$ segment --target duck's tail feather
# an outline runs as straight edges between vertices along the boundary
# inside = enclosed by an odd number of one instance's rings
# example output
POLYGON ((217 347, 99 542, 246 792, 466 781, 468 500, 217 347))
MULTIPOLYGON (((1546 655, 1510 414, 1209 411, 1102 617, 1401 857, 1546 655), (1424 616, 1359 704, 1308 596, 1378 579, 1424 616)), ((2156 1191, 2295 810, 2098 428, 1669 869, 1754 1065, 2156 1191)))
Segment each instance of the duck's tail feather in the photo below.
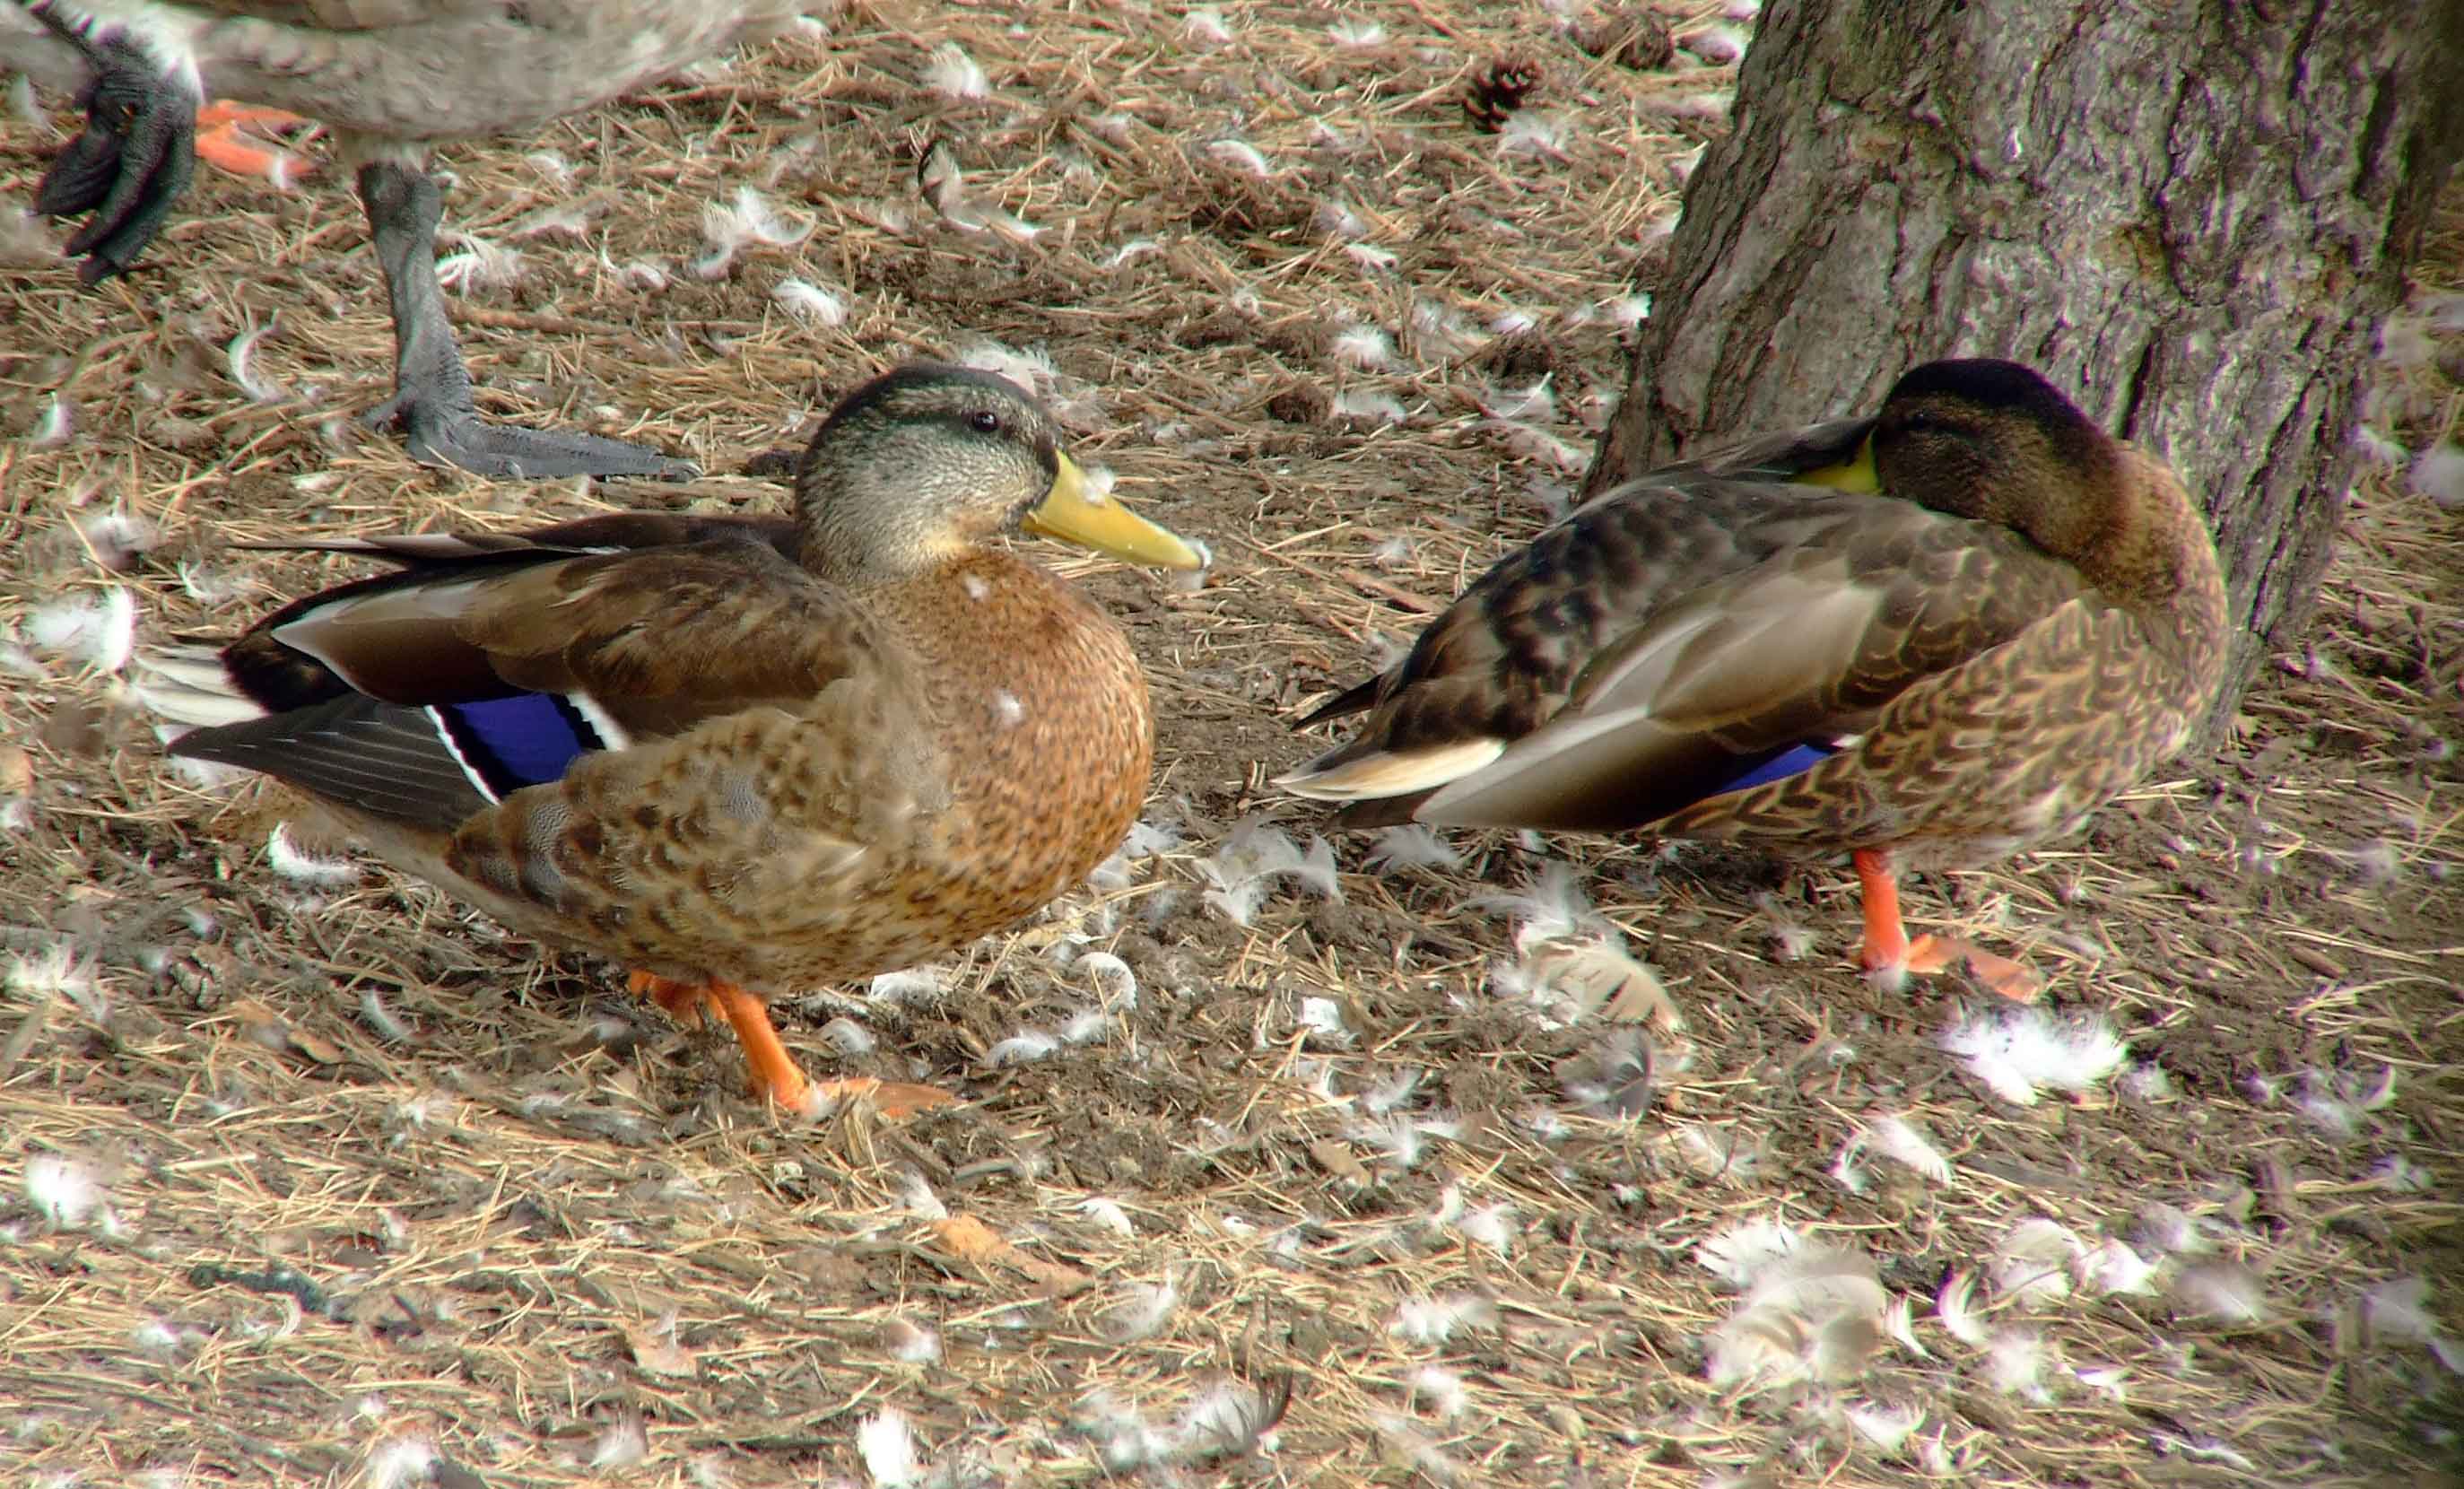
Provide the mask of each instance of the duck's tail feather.
POLYGON ((268 774, 351 816, 448 833, 496 799, 478 766, 465 757, 439 709, 403 706, 348 693, 323 703, 186 734, 170 746, 171 755, 268 774))
POLYGON ((1293 723, 1294 728, 1305 728, 1368 710, 1378 702, 1380 690, 1387 680, 1386 674, 1379 673, 1353 686, 1325 702, 1293 723))
POLYGON ((146 709, 178 732, 241 723, 263 717, 268 711, 247 697, 230 672, 219 650, 206 646, 172 646, 142 649, 133 661, 134 690, 146 709))

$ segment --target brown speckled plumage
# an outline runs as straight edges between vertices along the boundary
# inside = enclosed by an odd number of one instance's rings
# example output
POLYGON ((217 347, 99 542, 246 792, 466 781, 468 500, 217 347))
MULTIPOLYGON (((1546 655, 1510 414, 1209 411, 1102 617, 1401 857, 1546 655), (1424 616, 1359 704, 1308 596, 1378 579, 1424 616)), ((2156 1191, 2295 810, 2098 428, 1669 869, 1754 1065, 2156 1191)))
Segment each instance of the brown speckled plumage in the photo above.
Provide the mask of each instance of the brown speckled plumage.
MULTIPOLYGON (((515 536, 427 536, 320 545, 390 557, 410 568, 295 602, 210 658, 157 658, 154 671, 216 698, 239 693, 268 715, 197 730, 174 751, 281 777, 339 812, 380 855, 539 938, 605 954, 675 983, 773 992, 906 967, 1017 920, 1074 885, 1117 845, 1143 803, 1154 733, 1145 680, 1117 624, 1029 560, 982 541, 1023 518, 1058 533, 1084 491, 1043 409, 999 379, 927 365, 891 374, 849 397, 806 452, 795 518, 599 517, 515 536), (506 698, 564 708, 614 747, 585 750, 538 783, 493 791, 494 743, 440 723, 438 710, 506 698)), ((1151 562, 1196 562, 1185 545, 1097 499, 1085 509, 1128 533, 1067 534, 1151 562)))
POLYGON ((1299 793, 1350 802, 1337 821, 1355 827, 1407 821, 1610 831, 1650 826, 1666 835, 1744 842, 1794 857, 1863 852, 1870 878, 1899 865, 1976 865, 2077 830, 2094 809, 2180 749, 2220 687, 2228 625, 2214 548, 2195 505, 2164 463, 2103 434, 2035 375, 2007 362, 1933 362, 1903 379, 1879 414, 1765 440, 1643 478, 1600 496, 1490 570, 1425 630, 1405 661, 1311 715, 1370 712, 1356 736, 1285 778, 1299 793), (1818 762, 1761 784, 1740 784, 1749 771, 1801 747, 1823 753, 1818 762), (1880 493, 1796 482, 1836 480, 1859 449, 1869 451, 1880 493))
POLYGON ((1009 554, 987 552, 877 593, 854 592, 863 624, 831 649, 875 659, 866 675, 826 685, 811 699, 727 715, 665 745, 587 756, 556 784, 522 792, 459 824, 435 857, 490 911, 528 933, 598 952, 681 981, 729 981, 760 990, 807 987, 914 964, 1013 922, 1076 884, 1118 844, 1144 800, 1154 735, 1145 681, 1117 625, 1039 568, 1009 554), (1004 722, 1001 695, 1018 699, 1016 722, 1004 722), (968 577, 987 586, 984 601, 968 598, 968 577))

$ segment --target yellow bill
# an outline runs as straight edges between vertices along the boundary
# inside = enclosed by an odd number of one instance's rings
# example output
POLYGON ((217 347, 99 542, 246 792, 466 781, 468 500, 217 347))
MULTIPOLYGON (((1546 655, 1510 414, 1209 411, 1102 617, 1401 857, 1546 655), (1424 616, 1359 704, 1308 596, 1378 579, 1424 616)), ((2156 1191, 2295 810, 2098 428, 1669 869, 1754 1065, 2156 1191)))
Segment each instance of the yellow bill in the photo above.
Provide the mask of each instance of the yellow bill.
POLYGON ((1796 473, 1788 478, 1794 483, 1816 485, 1855 493, 1880 493, 1881 489, 1871 437, 1859 443, 1857 452, 1850 459, 1796 473))
POLYGON ((1208 566, 1205 555, 1185 539, 1089 489, 1082 469, 1065 453, 1058 456, 1059 470, 1045 497, 1026 514, 1023 525, 1027 531, 1063 540, 1130 562, 1173 569, 1195 570, 1208 566))

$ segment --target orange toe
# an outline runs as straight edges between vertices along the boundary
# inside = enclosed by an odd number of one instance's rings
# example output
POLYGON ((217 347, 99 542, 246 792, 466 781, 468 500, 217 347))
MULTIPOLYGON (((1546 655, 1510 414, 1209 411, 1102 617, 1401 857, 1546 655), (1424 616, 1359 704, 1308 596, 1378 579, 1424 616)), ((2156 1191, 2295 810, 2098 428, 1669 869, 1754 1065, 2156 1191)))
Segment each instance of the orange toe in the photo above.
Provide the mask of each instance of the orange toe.
POLYGON ((1963 944, 1927 933, 1906 941, 1901 963, 1906 973, 1918 975, 1933 975, 1946 971, 1975 950, 1963 944))
POLYGON ((812 1084, 812 1099, 816 1110, 826 1110, 850 1102, 864 1102, 885 1117, 903 1118, 927 1109, 955 1104, 958 1099, 954 1093, 935 1087, 914 1084, 885 1082, 869 1078, 844 1078, 812 1084))
POLYGON ((2034 1002, 2045 989, 2044 979, 2024 965, 1961 940, 1928 934, 1915 938, 1909 945, 1904 964, 1904 971, 1925 976, 1964 965, 1986 988, 2002 996, 2017 1002, 2034 1002))
POLYGON ((254 124, 269 128, 283 129, 309 126, 312 121, 292 112, 273 107, 218 99, 206 102, 198 110, 196 122, 200 128, 220 128, 236 124, 254 124))
POLYGON ((2045 989, 2045 980, 2025 965, 1971 946, 1952 942, 1962 954, 1970 972, 1989 989, 2002 997, 2018 1002, 2035 1002, 2045 989))
POLYGON ((993 1231, 978 1217, 968 1215, 955 1215, 931 1223, 931 1228, 951 1252, 963 1259, 979 1262, 1001 1259, 1015 1254, 1016 1248, 993 1231))
POLYGON ((264 178, 279 187, 314 166, 306 158, 280 148, 246 132, 243 126, 277 129, 308 125, 310 121, 287 111, 213 100, 198 112, 194 148, 198 157, 231 174, 264 178))

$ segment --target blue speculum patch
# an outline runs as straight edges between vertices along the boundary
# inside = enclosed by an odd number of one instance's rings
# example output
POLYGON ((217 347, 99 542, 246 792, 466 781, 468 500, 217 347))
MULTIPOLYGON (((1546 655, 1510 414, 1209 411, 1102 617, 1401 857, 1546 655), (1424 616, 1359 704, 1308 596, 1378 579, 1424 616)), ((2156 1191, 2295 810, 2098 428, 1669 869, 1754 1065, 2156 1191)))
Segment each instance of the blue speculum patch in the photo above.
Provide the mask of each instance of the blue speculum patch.
POLYGON ((526 692, 506 698, 441 705, 434 711, 468 764, 497 797, 525 786, 559 779, 581 755, 604 745, 574 705, 560 696, 526 692))
POLYGON ((1746 789, 1784 778, 1809 769, 1837 751, 1831 747, 1813 745, 1796 745, 1784 748, 1748 766, 1738 775, 1704 795, 1707 798, 1746 789))

